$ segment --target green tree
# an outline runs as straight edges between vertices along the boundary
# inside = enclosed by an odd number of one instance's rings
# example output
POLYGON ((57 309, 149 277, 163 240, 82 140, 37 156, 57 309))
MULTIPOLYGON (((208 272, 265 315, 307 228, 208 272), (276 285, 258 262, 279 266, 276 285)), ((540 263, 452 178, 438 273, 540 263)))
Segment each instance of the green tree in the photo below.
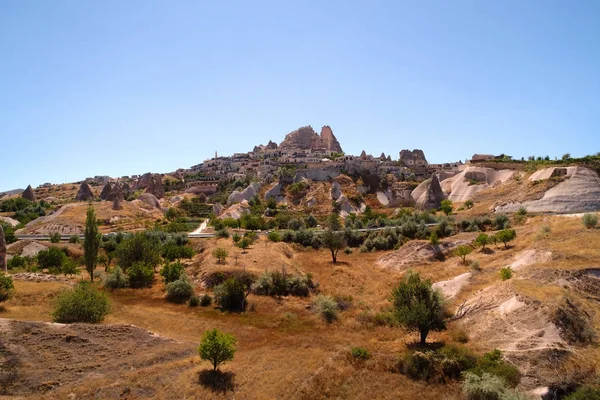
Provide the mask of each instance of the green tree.
POLYGON ((121 268, 127 273, 129 268, 135 264, 141 262, 153 269, 160 263, 160 258, 162 247, 158 239, 150 237, 146 232, 138 232, 131 236, 123 238, 116 250, 116 257, 121 268))
POLYGON ((441 292, 432 288, 432 283, 430 279, 421 279, 419 273, 408 271, 405 277, 393 290, 389 300, 392 304, 395 317, 400 324, 410 331, 419 331, 421 344, 425 344, 428 335, 430 331, 440 331, 446 329, 445 320, 445 316, 446 310, 441 292))
POLYGON ((508 249, 508 243, 516 238, 516 231, 513 229, 503 229, 495 234, 495 238, 496 237, 498 241, 500 241, 504 243, 505 249, 508 249))
POLYGON ((281 236, 278 232, 272 231, 270 231, 267 237, 269 241, 274 242, 280 242, 281 240, 281 236))
POLYGON ((475 240, 475 245, 482 248, 482 251, 485 251, 486 245, 490 244, 489 236, 487 234, 483 233, 480 233, 475 240))
POLYGON ((336 232, 330 229, 328 229, 322 234, 321 239, 323 246, 329 249, 331 253, 333 263, 337 263, 337 256, 338 252, 346 247, 346 241, 343 232, 336 232))
POLYGON ((440 210, 442 211, 447 215, 451 214, 453 210, 452 202, 451 201, 446 199, 441 202, 441 205, 440 210))
POLYGON ((84 258, 86 269, 90 275, 91 281, 93 283, 94 275, 94 271, 98 262, 98 253, 101 241, 101 235, 99 231, 95 212, 93 207, 89 204, 86 215, 86 225, 84 235, 84 242, 83 246, 84 250, 84 258))
POLYGON ((241 249, 242 249, 242 253, 247 253, 246 249, 247 250, 250 246, 251 242, 250 238, 244 237, 235 245, 241 249))
POLYGON ((213 257, 217 259, 217 263, 220 264, 224 264, 228 255, 228 253, 226 249, 222 248, 216 248, 212 253, 213 257))
POLYGON ((463 263, 466 264, 466 258, 472 251, 473 250, 471 246, 467 245, 459 245, 453 252, 454 255, 459 256, 462 260, 463 263))
POLYGON ((198 351, 201 359, 211 362, 214 372, 222 364, 233 359, 236 349, 236 339, 231 335, 220 331, 215 328, 204 332, 198 351))
POLYGON ((329 230, 333 231, 337 231, 341 230, 342 227, 339 215, 336 213, 332 213, 328 216, 327 221, 327 226, 329 230))

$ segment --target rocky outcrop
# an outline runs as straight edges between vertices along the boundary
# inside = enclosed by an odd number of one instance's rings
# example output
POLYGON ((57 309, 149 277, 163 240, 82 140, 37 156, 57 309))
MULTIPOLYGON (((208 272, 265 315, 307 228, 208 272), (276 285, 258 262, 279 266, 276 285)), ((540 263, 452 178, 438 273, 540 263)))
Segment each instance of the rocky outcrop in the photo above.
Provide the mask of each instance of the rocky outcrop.
POLYGON ((332 200, 338 200, 342 194, 341 186, 337 181, 333 181, 332 185, 331 186, 331 196, 332 200))
POLYGON ((80 186, 80 187, 75 199, 77 201, 88 201, 93 199, 94 195, 89 185, 85 182, 83 182, 80 186))
POLYGON ((160 209, 160 203, 156 197, 153 194, 149 193, 143 193, 138 196, 138 200, 139 200, 144 203, 160 209))
POLYGON ((588 212, 600 210, 600 178, 596 172, 587 168, 574 166, 563 168, 547 168, 536 172, 529 177, 529 181, 542 181, 554 177, 562 177, 564 180, 551 188, 544 193, 543 197, 538 200, 533 200, 521 202, 514 202, 500 205, 495 207, 495 212, 512 212, 517 211, 520 207, 524 207, 531 212, 548 212, 567 213, 588 212))
POLYGON ((20 223, 19 221, 9 217, 0 216, 0 222, 2 222, 9 225, 14 228, 15 227, 20 223))
POLYGON ((128 183, 123 183, 121 186, 121 190, 124 197, 126 198, 133 194, 134 192, 133 190, 128 183))
POLYGON ((115 210, 121 210, 123 209, 122 202, 123 201, 122 197, 116 197, 113 203, 112 209, 115 210))
POLYGON ((32 185, 28 185, 24 192, 23 190, 22 197, 25 199, 34 202, 36 201, 36 197, 31 186, 32 185))
POLYGON ((110 182, 108 182, 103 188, 99 196, 101 200, 108 200, 112 190, 112 186, 110 182))
POLYGON ((321 131, 321 134, 317 134, 311 126, 305 126, 286 135, 283 141, 280 143, 279 148, 284 149, 300 149, 318 151, 316 150, 338 152, 343 152, 340 144, 329 126, 324 126, 321 131))
POLYGON ((272 198, 278 203, 283 201, 284 200, 283 191, 283 185, 279 183, 275 183, 266 192, 264 197, 267 201, 272 198))
POLYGON ((241 202, 245 200, 249 201, 256 196, 257 196, 260 189, 260 183, 256 182, 252 182, 249 186, 242 191, 236 190, 229 196, 228 200, 228 204, 236 204, 241 202))
POLYGON ((160 174, 146 173, 139 178, 136 183, 135 186, 136 189, 145 189, 147 193, 154 195, 158 199, 164 198, 164 188, 162 182, 162 178, 160 174))
POLYGON ((7 250, 7 244, 5 238, 4 231, 2 225, 0 225, 0 270, 3 270, 6 274, 7 270, 6 258, 7 250))
POLYGON ((394 184, 384 192, 380 191, 376 193, 378 201, 383 205, 391 207, 406 206, 412 206, 416 203, 412 196, 412 188, 411 184, 399 182, 394 184))
POLYGON ((117 199, 123 200, 124 198, 122 191, 122 190, 119 184, 114 184, 109 194, 106 199, 108 201, 113 201, 113 202, 117 199))
POLYGON ((356 214, 361 214, 363 211, 365 206, 366 205, 362 204, 358 207, 352 204, 345 195, 341 194, 335 202, 336 206, 339 210, 339 215, 344 218, 353 213, 356 214))
POLYGON ((432 209, 436 209, 440 207, 442 201, 447 198, 441 188, 437 175, 433 173, 432 178, 422 183, 412 191, 411 195, 417 207, 425 210, 432 209))
POLYGON ((500 185, 508 180, 514 175, 514 171, 510 170, 495 170, 490 168, 476 167, 467 167, 464 171, 450 178, 443 180, 441 183, 442 190, 448 195, 448 199, 454 202, 463 202, 473 198, 474 195, 488 187, 500 185))
POLYGON ((400 156, 400 160, 404 165, 408 167, 421 166, 427 166, 428 164, 423 151, 418 149, 412 151, 408 150, 402 150, 399 155, 400 156))
POLYGON ((278 147, 277 143, 274 142, 270 140, 269 141, 267 145, 263 145, 261 144, 257 146, 254 147, 253 152, 256 153, 263 152, 267 150, 276 150, 278 147))
POLYGON ((217 216, 219 216, 222 212, 224 208, 220 203, 215 203, 213 206, 213 213, 217 216))

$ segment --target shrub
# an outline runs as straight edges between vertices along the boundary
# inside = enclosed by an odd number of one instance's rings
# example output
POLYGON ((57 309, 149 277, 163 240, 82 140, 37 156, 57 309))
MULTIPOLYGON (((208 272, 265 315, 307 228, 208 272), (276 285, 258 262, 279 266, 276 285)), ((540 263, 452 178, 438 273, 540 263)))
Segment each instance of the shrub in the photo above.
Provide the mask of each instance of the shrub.
POLYGON ((110 305, 105 294, 98 291, 90 282, 82 281, 75 288, 64 291, 58 296, 53 314, 52 314, 54 322, 67 323, 75 323, 79 322, 90 323, 97 323, 101 322, 110 310, 110 305))
POLYGON ((287 228, 291 230, 297 231, 305 228, 304 222, 302 220, 293 218, 288 223, 288 224, 287 228))
POLYGON ((225 228, 218 230, 216 234, 217 238, 221 238, 225 239, 229 238, 230 235, 228 230, 225 228))
POLYGON ((474 204, 472 200, 467 200, 466 202, 465 200, 464 206, 465 208, 470 209, 474 206, 474 204))
POLYGON ((441 205, 440 210, 443 212, 447 215, 451 214, 453 209, 452 203, 451 201, 446 199, 441 202, 441 205))
POLYGON ((351 348, 351 354, 354 359, 363 360, 363 361, 368 359, 372 356, 371 355, 366 349, 359 347, 355 347, 351 348))
POLYGON ((471 268, 473 272, 480 272, 481 270, 480 264, 479 261, 475 260, 472 260, 470 263, 471 268))
POLYGON ((179 279, 169 283, 166 287, 167 294, 166 299, 171 302, 178 303, 183 303, 194 295, 194 289, 185 273, 179 277, 179 279))
POLYGON ((217 306, 224 310, 241 312, 245 310, 247 306, 247 296, 250 292, 250 287, 247 285, 240 279, 234 277, 226 279, 221 285, 214 287, 214 299, 217 306))
POLYGON ((495 217, 493 224, 495 230, 499 230, 508 229, 510 226, 510 221, 507 215, 502 214, 495 217))
POLYGON ((217 263, 220 264, 224 264, 228 256, 228 252, 226 249, 222 248, 217 248, 212 252, 213 257, 217 259, 217 263))
POLYGON ((69 243, 76 244, 80 243, 80 239, 78 235, 71 235, 69 239, 69 243))
POLYGON ((458 380, 463 372, 475 366, 476 358, 468 349, 463 346, 448 345, 443 347, 436 351, 429 350, 425 351, 417 351, 405 353, 401 358, 399 363, 400 371, 412 379, 445 383, 452 380, 458 380))
POLYGON ((469 340, 469 335, 467 331, 461 328, 462 329, 457 329, 452 331, 451 334, 452 339, 457 342, 462 343, 467 343, 469 340))
POLYGON ((347 246, 344 250, 344 252, 347 256, 348 255, 352 254, 353 250, 352 252, 352 248, 348 247, 347 246))
POLYGON ((272 231, 270 231, 267 237, 269 241, 274 242, 280 242, 281 240, 281 236, 278 232, 272 231))
POLYGON ((237 233, 234 233, 232 236, 232 240, 234 244, 236 244, 240 241, 242 237, 237 233))
POLYGON ((480 376, 484 373, 488 373, 499 377, 503 379, 507 386, 514 388, 521 382, 521 374, 515 366, 503 360, 503 356, 501 351, 497 349, 484 354, 478 361, 476 367, 470 371, 480 376))
POLYGON ((257 295, 274 296, 278 297, 292 295, 292 296, 305 297, 309 296, 311 291, 316 291, 318 285, 313 282, 310 274, 303 276, 292 274, 288 274, 284 270, 280 271, 264 272, 252 286, 252 292, 257 295))
POLYGON ((0 302, 2 302, 8 300, 12 295, 14 288, 13 282, 11 277, 4 275, 1 271, 0 273, 0 302))
POLYGON ((167 284, 173 282, 179 279, 181 275, 185 270, 185 267, 181 263, 177 262, 176 263, 166 264, 163 268, 160 273, 166 285, 167 284))
POLYGON ((7 261, 7 269, 12 270, 20 269, 24 269, 29 272, 33 270, 35 265, 35 261, 33 257, 29 256, 23 256, 15 255, 7 261))
POLYGON ((183 245, 178 245, 173 239, 169 239, 163 246, 162 253, 164 259, 168 261, 172 261, 180 259, 188 259, 193 257, 194 253, 193 248, 183 245))
POLYGON ((463 390, 468 400, 528 400, 529 397, 509 388, 507 388, 503 379, 497 376, 487 373, 485 373, 480 376, 470 372, 464 373, 463 390))
POLYGON ((154 272, 152 267, 142 262, 136 262, 129 268, 128 273, 131 288, 141 288, 151 286, 153 282, 154 276, 154 272))
POLYGON ((489 237, 487 234, 483 233, 480 233, 475 240, 475 245, 479 247, 481 247, 482 251, 485 251, 486 246, 490 243, 489 237))
POLYGON ((318 314, 322 316, 327 323, 330 323, 336 320, 338 316, 338 305, 336 301, 332 297, 323 295, 318 295, 314 303, 318 314))
POLYGON ((191 296, 188 302, 188 306, 191 307, 197 307, 199 306, 201 302, 200 299, 196 296, 191 296))
POLYGON ((561 336, 570 344, 586 345, 593 344, 596 340, 597 336, 592 323, 590 315, 583 310, 580 305, 570 299, 565 297, 553 312, 552 317, 553 321, 559 329, 561 336))
POLYGON ((307 217, 306 216, 305 222, 308 227, 313 228, 317 226, 318 222, 316 218, 311 214, 307 217))
POLYGON ((69 264, 69 260, 64 250, 59 248, 51 247, 41 251, 37 254, 38 264, 39 268, 44 269, 48 269, 52 273, 57 274, 65 271, 71 273, 73 264, 69 264))
POLYGON ((500 277, 503 281, 506 280, 510 279, 512 276, 512 270, 510 266, 509 266, 502 268, 500 271, 500 277))
POLYGON ((589 386, 582 386, 572 393, 565 398, 565 400, 600 400, 600 388, 589 386))
POLYGON ((58 232, 53 232, 52 234, 51 232, 49 236, 51 244, 52 243, 59 243, 61 239, 61 234, 58 232))
POLYGON ((245 237, 241 239, 236 245, 238 248, 242 249, 242 253, 247 253, 246 249, 247 250, 250 246, 251 245, 251 241, 249 238, 245 237))
POLYGON ((210 361, 213 366, 213 371, 217 370, 218 366, 233 359, 236 350, 235 346, 236 344, 236 340, 232 335, 221 332, 216 329, 205 331, 202 337, 198 351, 202 360, 210 361))
POLYGON ((212 298, 211 296, 207 294, 203 294, 200 298, 200 306, 205 307, 210 306, 212 303, 212 298))
POLYGON ((527 209, 523 206, 522 206, 517 210, 516 215, 521 216, 523 216, 527 215, 527 209))
POLYGON ((591 214, 589 213, 584 215, 582 218, 582 222, 584 226, 588 229, 591 229, 597 226, 598 222, 598 216, 595 214, 591 214))
POLYGON ((110 275, 109 275, 104 283, 105 288, 114 289, 125 288, 129 286, 129 280, 127 276, 123 272, 121 268, 118 265, 110 275))

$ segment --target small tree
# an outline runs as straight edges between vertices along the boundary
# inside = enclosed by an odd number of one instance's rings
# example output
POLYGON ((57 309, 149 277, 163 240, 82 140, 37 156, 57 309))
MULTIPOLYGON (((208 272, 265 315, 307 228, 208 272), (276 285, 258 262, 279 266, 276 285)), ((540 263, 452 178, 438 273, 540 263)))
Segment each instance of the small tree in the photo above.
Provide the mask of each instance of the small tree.
POLYGON ((194 289, 185 273, 182 273, 179 279, 174 281, 170 283, 166 286, 167 295, 166 299, 171 302, 178 303, 183 303, 189 299, 194 295, 194 289))
POLYGON ((516 231, 513 229, 505 229, 496 233, 496 237, 498 241, 500 241, 504 243, 505 249, 508 249, 508 243, 516 238, 516 231))
POLYGON ((249 238, 245 237, 244 238, 240 240, 237 244, 237 248, 238 246, 241 250, 242 248, 242 253, 247 253, 246 248, 247 250, 250 246, 251 242, 249 238))
POLYGON ((582 218, 582 222, 584 226, 588 229, 591 229, 595 227, 598 223, 598 216, 595 214, 586 213, 582 218))
POLYGON ((269 241, 274 242, 280 242, 281 240, 281 236, 278 232, 272 231, 270 231, 267 237, 269 241))
POLYGON ((339 215, 338 214, 334 212, 329 215, 327 219, 327 223, 328 229, 332 231, 336 231, 341 230, 342 227, 339 215))
POLYGON ((478 235, 478 236, 475 240, 475 245, 479 247, 481 247, 482 251, 485 251, 486 247, 490 242, 488 234, 482 233, 478 235))
POLYGON ((453 210, 452 202, 451 201, 446 199, 441 202, 440 210, 444 212, 447 215, 451 214, 453 210))
POLYGON ((224 264, 228 255, 228 253, 226 249, 222 248, 216 248, 212 253, 213 257, 217 259, 217 263, 220 264, 224 264))
POLYGON ((204 332, 198 351, 201 359, 211 362, 214 372, 222 364, 233 359, 236 349, 236 339, 231 335, 220 331, 215 328, 204 332))
POLYGON ((329 249, 331 253, 333 263, 337 263, 337 256, 338 252, 346 247, 346 243, 345 238, 343 232, 334 232, 333 230, 327 229, 322 235, 321 239, 323 246, 329 249))
POLYGON ((93 282, 95 269, 98 261, 98 253, 101 241, 101 235, 98 229, 98 224, 93 206, 89 205, 86 214, 86 226, 84 234, 84 257, 86 268, 90 276, 91 282, 93 282))
POLYGON ((463 264, 467 264, 466 258, 472 251, 473 250, 471 246, 467 245, 459 245, 453 252, 454 255, 459 256, 462 260, 463 264))
POLYGON ((4 274, 0 272, 0 302, 6 301, 7 300, 11 297, 14 287, 13 282, 11 277, 4 274))
POLYGON ((425 344, 429 331, 440 331, 445 329, 445 308, 442 294, 437 290, 433 290, 431 279, 421 279, 419 273, 408 271, 405 277, 393 290, 389 300, 392 304, 394 314, 398 322, 410 331, 419 331, 421 344, 425 344))

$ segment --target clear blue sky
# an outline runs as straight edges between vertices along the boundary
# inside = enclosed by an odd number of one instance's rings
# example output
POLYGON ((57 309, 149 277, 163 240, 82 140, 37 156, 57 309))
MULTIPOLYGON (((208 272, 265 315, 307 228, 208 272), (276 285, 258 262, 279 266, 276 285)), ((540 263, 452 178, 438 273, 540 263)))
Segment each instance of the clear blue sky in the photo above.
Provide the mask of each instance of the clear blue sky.
POLYGON ((117 176, 148 172, 166 172, 196 164, 213 155, 247 151, 271 139, 280 143, 285 134, 303 125, 330 125, 347 153, 391 154, 396 159, 401 149, 423 148, 430 163, 464 159, 476 152, 560 157, 565 151, 577 156, 600 151, 600 1, 540 1, 350 1, 121 1, 31 1, 5 0, 0 2, 0 191, 48 182, 76 181, 96 174, 117 176))

